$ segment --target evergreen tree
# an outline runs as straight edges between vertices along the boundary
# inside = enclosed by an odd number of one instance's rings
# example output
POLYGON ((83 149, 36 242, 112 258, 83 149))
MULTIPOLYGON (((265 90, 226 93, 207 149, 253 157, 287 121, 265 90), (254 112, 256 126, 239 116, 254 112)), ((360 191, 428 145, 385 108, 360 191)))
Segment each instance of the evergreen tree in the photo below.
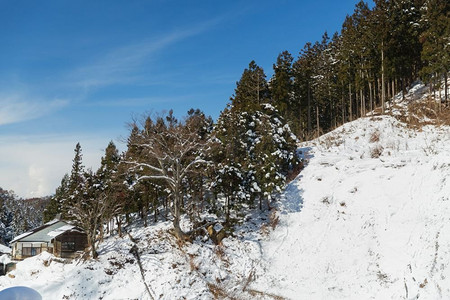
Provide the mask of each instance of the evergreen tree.
POLYGON ((6 244, 12 239, 14 235, 13 226, 13 213, 10 207, 10 203, 13 199, 13 196, 7 191, 0 188, 0 244, 6 244))
POLYGON ((421 73, 425 80, 430 82, 434 79, 439 79, 442 75, 444 78, 445 89, 444 97, 445 101, 448 101, 447 89, 448 91, 447 83, 448 73, 450 69, 449 39, 450 33, 450 5, 448 1, 438 0, 428 0, 422 8, 422 17, 421 22, 423 31, 420 37, 420 40, 423 46, 421 57, 424 63, 421 73))
POLYGON ((52 221, 58 214, 62 214, 63 210, 63 203, 69 198, 70 194, 70 178, 68 174, 65 174, 62 179, 60 185, 56 190, 54 195, 50 199, 49 203, 45 209, 43 214, 43 218, 44 222, 52 221))
POLYGON ((73 215, 72 209, 76 203, 83 201, 83 196, 85 180, 85 175, 84 166, 82 162, 82 151, 80 143, 77 143, 74 150, 75 154, 74 158, 68 186, 68 197, 62 199, 61 207, 62 205, 62 217, 65 219, 72 219, 76 216, 73 215))
MULTIPOLYGON (((289 126, 285 124, 275 107, 271 105, 268 97, 257 105, 242 105, 242 98, 238 98, 237 95, 252 95, 253 85, 241 83, 248 81, 248 69, 246 69, 236 88, 236 97, 232 98, 232 102, 222 113, 214 130, 214 135, 219 143, 215 158, 217 165, 216 189, 224 195, 226 200, 225 207, 226 218, 229 219, 231 209, 238 213, 243 206, 253 206, 259 201, 259 208, 263 210, 263 200, 269 200, 273 192, 278 192, 285 181, 285 174, 289 168, 280 157, 290 157, 292 165, 296 163, 293 154, 295 147, 295 137, 290 131, 289 126), (284 137, 285 131, 290 133, 284 137), (285 150, 292 155, 286 154, 285 150), (280 152, 284 154, 279 157, 280 152)), ((259 103, 250 97, 245 99, 247 103, 259 103)), ((261 68, 260 78, 266 78, 261 68)), ((253 98, 259 95, 253 94, 253 98)))
POLYGON ((269 86, 273 104, 277 109, 280 113, 283 118, 291 125, 295 123, 295 119, 296 113, 292 108, 294 103, 293 94, 293 73, 292 69, 293 57, 288 51, 284 51, 278 55, 277 59, 276 64, 273 65, 274 74, 270 81, 269 86))
POLYGON ((235 95, 231 99, 234 109, 240 110, 251 111, 257 110, 260 106, 260 104, 268 101, 269 97, 269 92, 268 85, 266 81, 266 76, 264 73, 263 69, 256 64, 255 61, 250 61, 248 69, 244 70, 240 80, 236 84, 235 95))

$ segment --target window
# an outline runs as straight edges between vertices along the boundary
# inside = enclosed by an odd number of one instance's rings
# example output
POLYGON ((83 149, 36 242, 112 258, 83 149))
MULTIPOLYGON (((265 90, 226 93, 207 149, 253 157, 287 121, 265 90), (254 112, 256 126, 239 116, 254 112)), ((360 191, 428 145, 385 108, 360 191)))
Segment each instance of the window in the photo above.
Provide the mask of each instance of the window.
POLYGON ((61 243, 61 250, 64 251, 75 251, 75 242, 71 241, 66 241, 61 243))
POLYGON ((34 256, 41 253, 41 248, 39 247, 23 247, 22 250, 22 256, 26 257, 33 256, 34 256))

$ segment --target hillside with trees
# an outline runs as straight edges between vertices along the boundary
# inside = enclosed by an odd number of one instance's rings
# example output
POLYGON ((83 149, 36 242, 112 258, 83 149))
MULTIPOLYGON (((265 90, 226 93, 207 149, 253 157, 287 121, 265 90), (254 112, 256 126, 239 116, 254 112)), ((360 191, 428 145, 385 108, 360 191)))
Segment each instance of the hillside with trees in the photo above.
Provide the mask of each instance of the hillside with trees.
POLYGON ((0 244, 6 244, 16 236, 33 228, 40 226, 43 221, 43 214, 45 209, 49 203, 50 197, 22 199, 15 195, 13 191, 7 191, 0 188, 0 244))
MULTIPOLYGON (((447 79, 450 65, 448 48, 450 32, 448 2, 440 0, 394 1, 376 1, 372 8, 362 1, 357 4, 353 14, 346 17, 340 33, 335 33, 330 37, 326 31, 318 42, 308 43, 300 50, 296 58, 287 51, 281 52, 273 66, 273 75, 267 80, 264 70, 253 61, 245 68, 228 105, 224 108, 216 122, 199 110, 192 109, 179 121, 172 111, 158 115, 145 115, 131 122, 126 151, 119 153, 113 141, 107 146, 99 170, 86 170, 83 164, 81 144, 76 144, 72 171, 63 177, 43 215, 43 221, 49 221, 59 214, 67 219, 72 220, 89 232, 92 256, 96 256, 95 245, 102 240, 106 232, 122 235, 123 227, 140 218, 146 227, 150 222, 172 220, 175 234, 179 239, 192 240, 196 228, 208 223, 201 216, 209 212, 216 216, 214 222, 221 222, 230 228, 241 221, 250 210, 261 211, 269 209, 287 182, 298 174, 303 165, 296 153, 296 143, 317 137, 345 123, 367 115, 382 114, 392 111, 392 98, 399 92, 404 96, 413 82, 420 79, 429 85, 429 92, 437 102, 439 112, 448 111, 447 79), (191 228, 181 228, 179 219, 185 215, 191 222, 191 228)), ((7 241, 13 235, 25 231, 37 223, 31 220, 29 224, 14 225, 14 230, 2 233, 3 240, 7 241)), ((14 215, 9 208, 3 210, 3 224, 22 220, 17 209, 14 215)), ((14 197, 3 191, 3 198, 14 197)))

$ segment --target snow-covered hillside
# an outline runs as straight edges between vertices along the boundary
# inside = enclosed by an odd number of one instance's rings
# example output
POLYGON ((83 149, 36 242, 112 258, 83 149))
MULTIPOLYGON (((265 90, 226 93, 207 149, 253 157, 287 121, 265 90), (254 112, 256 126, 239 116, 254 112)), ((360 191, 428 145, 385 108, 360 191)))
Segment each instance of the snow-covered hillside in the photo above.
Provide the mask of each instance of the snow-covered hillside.
POLYGON ((450 128, 428 126, 413 131, 392 117, 365 118, 349 123, 311 143, 303 144, 304 150, 310 158, 309 163, 298 179, 289 185, 286 192, 284 206, 297 208, 283 211, 281 224, 264 244, 264 257, 270 266, 269 272, 274 279, 268 287, 274 293, 292 299, 415 299, 419 297, 427 299, 450 298, 450 184, 450 128))
MULTIPOLYGON (((215 246, 209 241, 199 239, 191 243, 181 244, 167 231, 171 226, 170 222, 144 227, 137 224, 128 229, 132 236, 108 238, 100 247, 98 260, 65 263, 45 253, 19 263, 16 270, 0 278, 0 289, 18 285, 28 286, 38 291, 46 299, 295 299, 418 299, 450 298, 450 174, 450 126, 418 125, 408 126, 397 119, 399 115, 404 117, 408 110, 406 103, 395 106, 397 118, 389 116, 366 117, 347 124, 315 140, 301 145, 301 151, 308 164, 297 178, 289 184, 278 202, 276 211, 261 215, 247 215, 245 226, 237 228, 232 237, 224 238, 222 246, 215 246), (136 248, 142 262, 139 266, 136 248)), ((421 98, 424 88, 419 85, 409 97, 421 98)))

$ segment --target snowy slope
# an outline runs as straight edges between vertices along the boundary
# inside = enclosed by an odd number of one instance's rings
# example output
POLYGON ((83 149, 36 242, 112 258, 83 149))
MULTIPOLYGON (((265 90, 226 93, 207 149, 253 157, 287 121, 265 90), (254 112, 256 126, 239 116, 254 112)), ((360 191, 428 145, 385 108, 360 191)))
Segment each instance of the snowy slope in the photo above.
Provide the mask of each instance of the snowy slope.
POLYGON ((170 221, 146 227, 136 224, 130 230, 133 240, 128 235, 123 238, 111 237, 101 244, 98 260, 68 262, 55 258, 46 252, 18 263, 17 268, 6 276, 0 276, 0 290, 14 286, 26 286, 34 289, 40 293, 44 299, 152 299, 149 295, 146 286, 154 299, 213 299, 215 295, 237 295, 245 300, 255 298, 245 291, 248 275, 263 276, 263 270, 259 265, 261 254, 259 241, 260 231, 247 230, 246 232, 238 230, 236 236, 225 239, 222 246, 216 246, 207 241, 198 240, 191 244, 180 244, 168 231, 172 226, 170 221), (138 247, 144 275, 143 279, 137 259, 130 251, 134 246, 138 247))
MULTIPOLYGON (((297 179, 288 186, 284 206, 281 210, 281 224, 264 244, 264 258, 268 263, 273 280, 269 290, 290 299, 415 299, 419 297, 427 299, 450 298, 450 179, 450 127, 423 127, 421 131, 408 129, 394 118, 387 117, 364 118, 347 124, 315 141, 303 145, 310 157, 308 165, 297 179)), ((261 286, 266 285, 262 280, 261 286)))

